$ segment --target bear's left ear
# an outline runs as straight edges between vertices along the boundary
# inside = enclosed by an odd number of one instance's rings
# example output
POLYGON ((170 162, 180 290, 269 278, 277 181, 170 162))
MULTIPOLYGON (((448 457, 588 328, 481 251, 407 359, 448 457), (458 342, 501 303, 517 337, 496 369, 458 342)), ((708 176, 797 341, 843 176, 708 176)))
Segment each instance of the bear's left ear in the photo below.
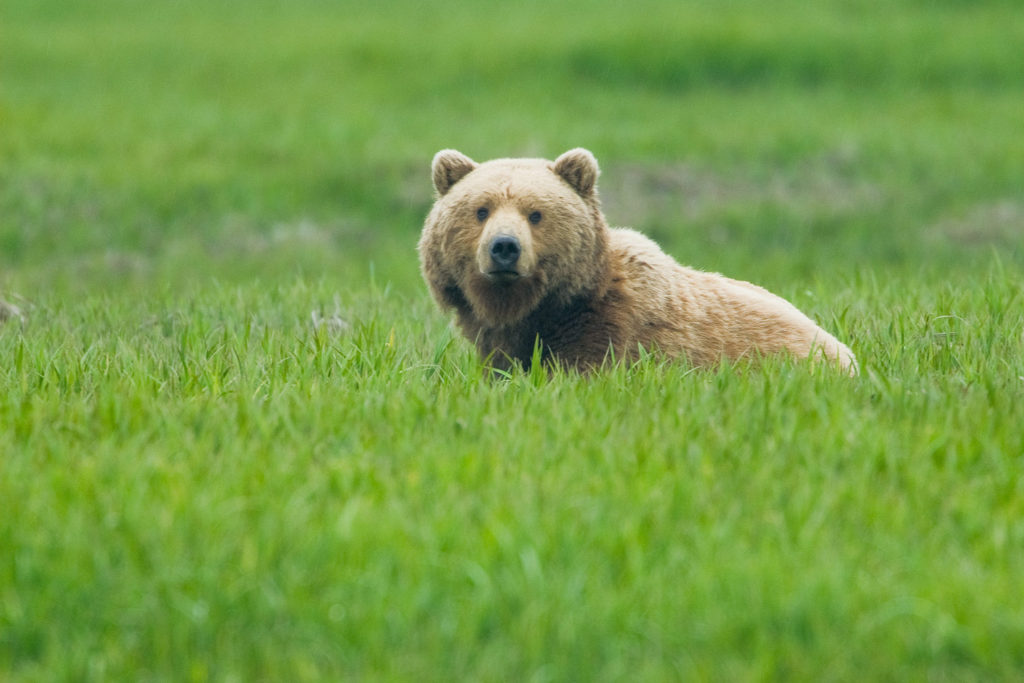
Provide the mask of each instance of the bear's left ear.
POLYGON ((583 148, 575 148, 563 154, 554 161, 553 168, 554 172, 561 177, 573 187, 579 195, 585 198, 593 194, 599 173, 599 169, 596 159, 591 152, 583 148))
POLYGON ((435 156, 432 163, 432 176, 434 186, 440 196, 447 194, 451 187, 477 167, 476 162, 456 150, 446 149, 438 152, 435 156))

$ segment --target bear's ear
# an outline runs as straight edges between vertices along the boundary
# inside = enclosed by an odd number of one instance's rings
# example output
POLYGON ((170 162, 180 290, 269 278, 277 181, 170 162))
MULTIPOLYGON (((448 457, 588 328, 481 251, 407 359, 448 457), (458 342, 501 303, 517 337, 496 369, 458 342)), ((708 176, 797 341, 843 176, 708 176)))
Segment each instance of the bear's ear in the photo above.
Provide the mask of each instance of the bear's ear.
POLYGON ((554 161, 553 168, 554 172, 561 177, 575 189, 578 194, 585 198, 593 194, 599 173, 599 168, 596 160, 592 153, 583 148, 575 148, 563 154, 554 161))
POLYGON ((468 157, 455 150, 448 149, 437 152, 432 163, 432 176, 434 186, 440 196, 446 195, 452 186, 477 167, 476 163, 468 157))

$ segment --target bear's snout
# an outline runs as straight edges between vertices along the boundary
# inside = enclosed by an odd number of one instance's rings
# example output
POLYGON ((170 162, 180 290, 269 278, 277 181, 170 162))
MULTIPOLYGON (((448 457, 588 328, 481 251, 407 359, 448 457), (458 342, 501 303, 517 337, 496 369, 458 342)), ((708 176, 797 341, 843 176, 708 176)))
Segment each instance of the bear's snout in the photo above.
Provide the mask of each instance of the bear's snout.
POLYGON ((501 234, 493 238, 490 243, 488 249, 492 263, 498 271, 511 271, 518 261, 522 251, 521 245, 518 239, 514 236, 505 234, 501 234))
POLYGON ((505 286, 534 276, 537 263, 536 245, 526 219, 516 207, 496 207, 485 222, 477 234, 475 262, 477 272, 492 284, 503 285, 500 289, 504 292, 505 286))

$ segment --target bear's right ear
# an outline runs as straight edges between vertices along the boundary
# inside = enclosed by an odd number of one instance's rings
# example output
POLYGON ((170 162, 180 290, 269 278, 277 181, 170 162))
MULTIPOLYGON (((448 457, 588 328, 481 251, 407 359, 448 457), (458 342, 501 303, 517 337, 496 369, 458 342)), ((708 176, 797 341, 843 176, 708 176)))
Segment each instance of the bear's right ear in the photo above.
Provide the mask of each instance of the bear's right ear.
POLYGON ((432 163, 432 176, 434 186, 439 196, 443 196, 460 180, 477 167, 476 162, 456 150, 446 149, 438 152, 435 156, 432 163))

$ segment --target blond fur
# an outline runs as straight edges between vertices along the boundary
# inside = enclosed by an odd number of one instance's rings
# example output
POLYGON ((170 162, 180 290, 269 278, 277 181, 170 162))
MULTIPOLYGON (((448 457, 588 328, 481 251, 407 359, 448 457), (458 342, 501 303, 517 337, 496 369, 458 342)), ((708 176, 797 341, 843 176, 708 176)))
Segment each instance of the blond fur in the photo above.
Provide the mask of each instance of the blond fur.
POLYGON ((419 246, 423 274, 435 299, 444 308, 454 309, 462 331, 497 368, 530 363, 537 340, 546 361, 586 370, 602 365, 611 351, 617 359, 633 359, 641 348, 687 359, 696 366, 711 366, 722 359, 781 353, 827 359, 854 375, 857 362, 849 349, 785 300, 753 284, 681 266, 648 238, 630 229, 609 229, 602 213, 596 187, 599 169, 589 151, 575 148, 553 162, 539 159, 501 159, 479 164, 452 149, 437 153, 431 169, 438 198, 426 220, 419 246), (498 280, 490 272, 489 243, 498 234, 514 237, 523 248, 513 276, 498 280), (543 218, 535 225, 529 219, 538 213, 543 218))

